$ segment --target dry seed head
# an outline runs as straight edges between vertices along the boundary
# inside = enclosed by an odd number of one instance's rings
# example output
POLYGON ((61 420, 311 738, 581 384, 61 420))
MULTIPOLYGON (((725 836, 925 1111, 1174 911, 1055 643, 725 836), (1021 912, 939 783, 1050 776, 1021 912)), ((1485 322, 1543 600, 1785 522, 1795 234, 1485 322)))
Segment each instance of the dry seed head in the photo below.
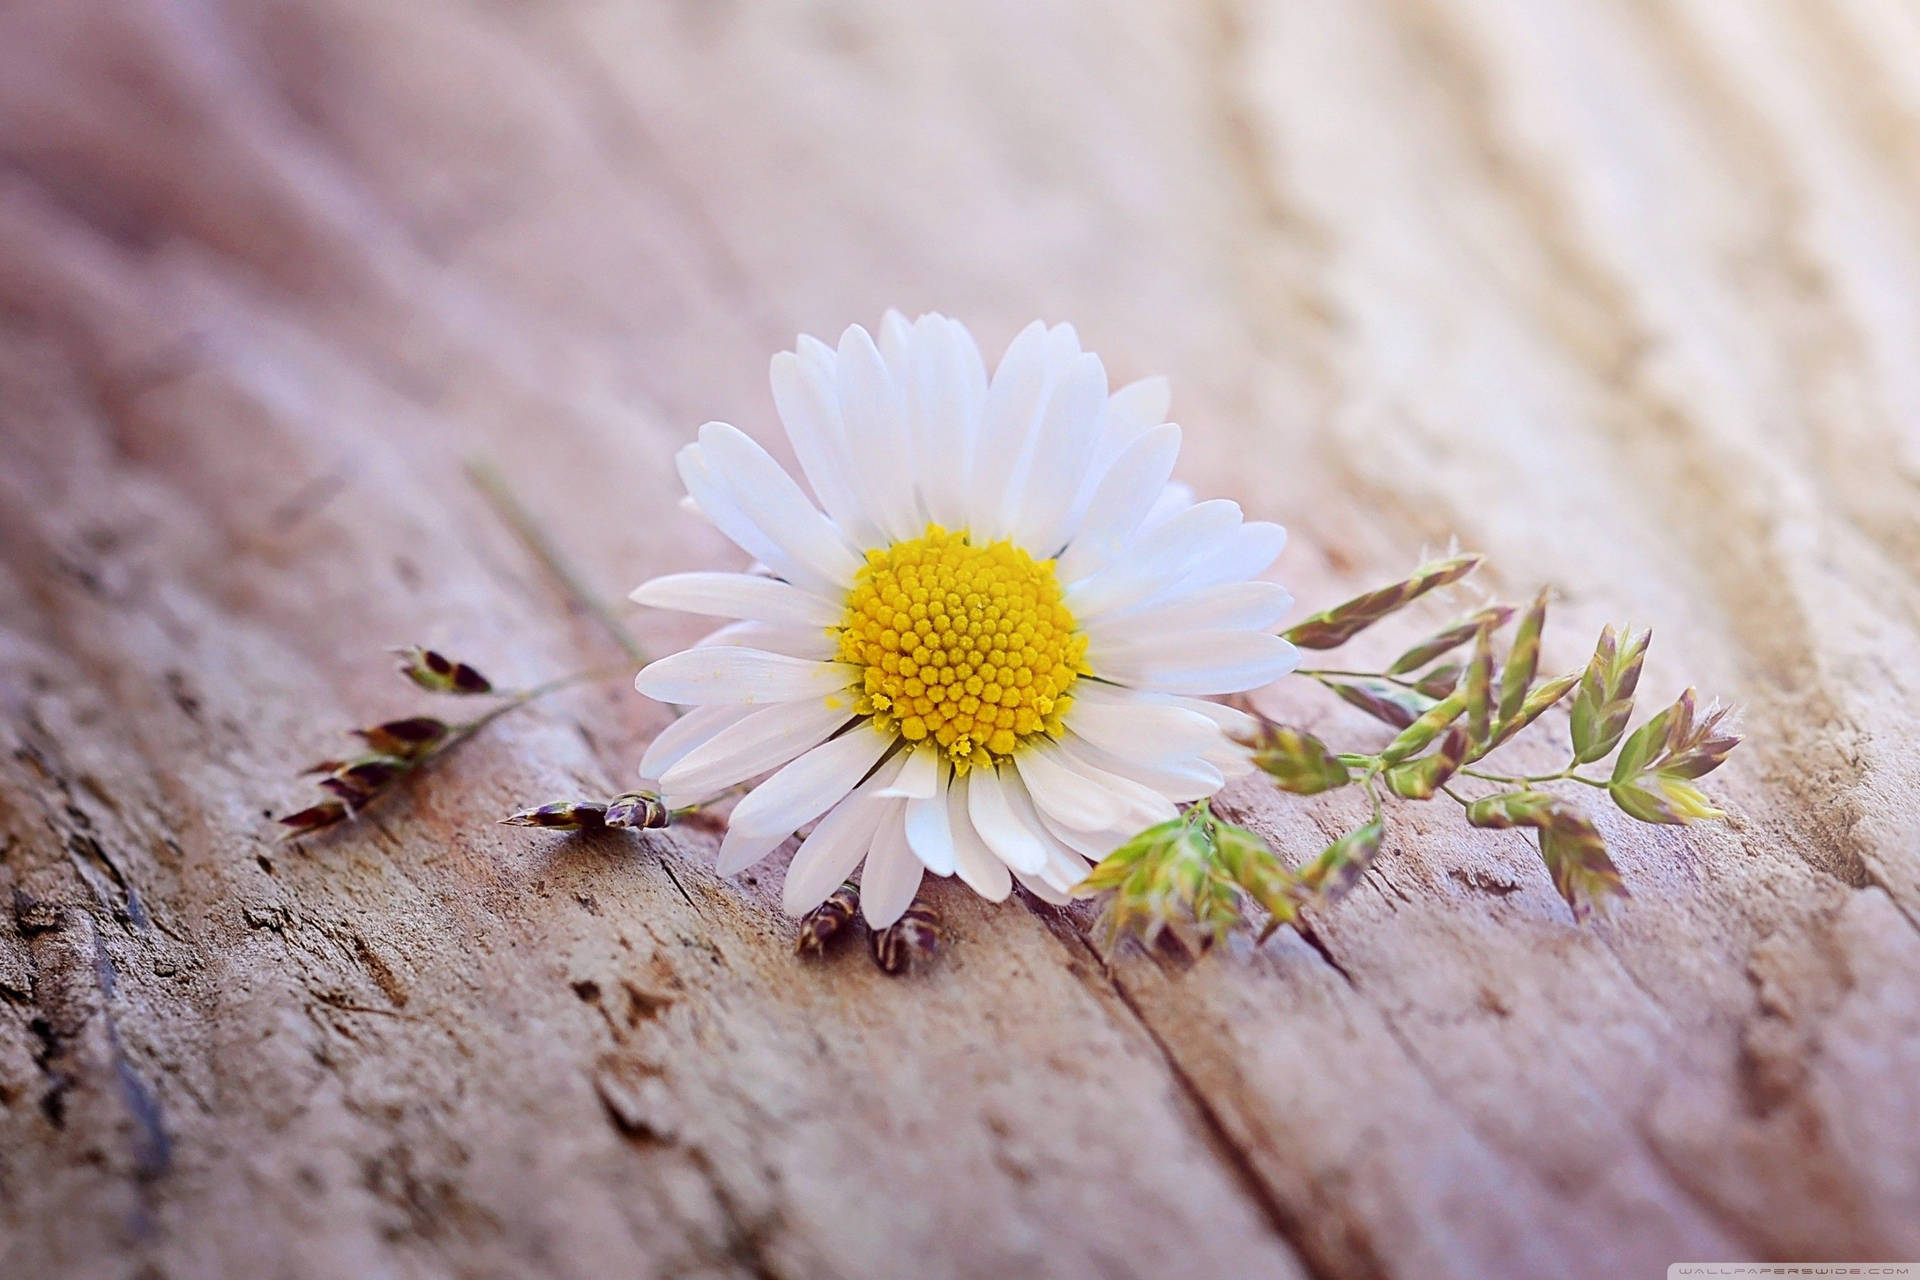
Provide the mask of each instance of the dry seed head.
POLYGON ((1560 893, 1567 902, 1576 920, 1584 920, 1596 905, 1601 905, 1611 898, 1630 896, 1607 852, 1603 839, 1592 823, 1574 811, 1561 806, 1537 831, 1541 854, 1560 893))
POLYGON ((278 819, 279 823, 289 829, 281 836, 282 840, 291 840, 307 834, 336 824, 346 819, 349 815, 347 807, 342 802, 329 800, 278 819))
POLYGON ((419 646, 395 646, 388 650, 401 658, 397 669, 421 688, 434 692, 461 694, 484 694, 492 692, 493 686, 487 678, 470 665, 447 657, 435 650, 419 646))
POLYGON ((1334 841, 1311 863, 1300 872, 1300 881, 1313 895, 1314 901, 1321 905, 1331 905, 1344 897, 1358 881, 1379 852, 1384 834, 1383 820, 1378 815, 1364 825, 1334 841))
POLYGON ((1322 682, 1344 701, 1397 729, 1405 729, 1434 705, 1435 699, 1384 680, 1327 680, 1322 682))
POLYGON ((1317 737, 1294 728, 1262 721, 1254 738, 1241 742, 1250 749, 1253 763, 1272 778, 1278 787, 1293 794, 1312 795, 1346 785, 1351 781, 1350 771, 1317 737))
POLYGON ((1498 628, 1505 625, 1513 613, 1511 606, 1495 604, 1455 623, 1405 652, 1385 670, 1388 675, 1405 675, 1473 640, 1483 627, 1498 628))
POLYGON ((518 811, 499 821, 501 825, 527 826, 551 830, 573 830, 596 829, 604 826, 608 806, 604 803, 578 800, 566 800, 547 803, 518 811))
POLYGON ((1435 752, 1391 766, 1384 773, 1386 784, 1394 794, 1407 799, 1429 799, 1463 764, 1470 750, 1470 734, 1465 726, 1455 725, 1448 732, 1435 752))
POLYGON ((1408 578, 1346 601, 1339 605, 1311 616, 1284 633, 1285 638, 1302 648, 1321 650, 1338 647, 1366 628, 1432 590, 1463 578, 1482 564, 1483 556, 1470 555, 1455 557, 1423 566, 1408 578))
POLYGON ((1543 588, 1525 614, 1516 630, 1515 636, 1500 683, 1498 721, 1502 725, 1516 717, 1522 710, 1537 670, 1541 638, 1546 615, 1549 593, 1543 588))
POLYGON ((418 759, 441 741, 449 731, 450 726, 437 718, 422 716, 389 721, 367 728, 355 730, 373 752, 407 760, 418 759))
POLYGON ((1492 628, 1482 625, 1476 636, 1474 651, 1466 672, 1465 683, 1467 727, 1470 740, 1477 743, 1489 740, 1492 727, 1492 681, 1493 675, 1492 628))

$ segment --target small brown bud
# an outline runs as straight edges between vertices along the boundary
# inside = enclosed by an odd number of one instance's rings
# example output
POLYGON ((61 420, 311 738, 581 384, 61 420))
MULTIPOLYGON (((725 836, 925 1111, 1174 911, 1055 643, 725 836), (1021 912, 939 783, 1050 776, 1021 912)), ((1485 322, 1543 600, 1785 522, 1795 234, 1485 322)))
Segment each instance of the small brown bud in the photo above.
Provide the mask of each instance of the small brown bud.
POLYGON ((476 669, 465 663, 448 658, 437 651, 419 646, 397 646, 388 650, 400 657, 399 671, 422 688, 434 692, 462 694, 483 694, 491 692, 493 687, 490 681, 476 669))
POLYGON ((921 899, 917 897, 898 921, 884 928, 870 933, 869 938, 873 958, 882 971, 894 977, 905 973, 912 968, 929 962, 937 955, 941 934, 937 914, 921 899))
POLYGON ((363 805, 387 788, 397 778, 411 767, 408 761, 382 754, 367 754, 340 766, 318 784, 354 808, 363 805))
POLYGON ((802 955, 822 955, 829 944, 846 933, 852 928, 858 909, 858 887, 849 880, 818 906, 801 918, 796 941, 796 952, 802 955))
POLYGON ((281 838, 287 841, 336 824, 348 817, 348 811, 345 805, 338 801, 326 801, 280 818, 278 822, 289 829, 281 838))
POLYGON ((355 731, 374 752, 406 760, 414 760, 423 755, 442 740, 451 727, 437 718, 421 716, 390 721, 355 731))
POLYGON ((1416 685, 1417 690, 1430 698, 1442 699, 1455 690, 1465 669, 1462 663, 1449 663, 1435 667, 1422 676, 1416 685))
POLYGON ((617 829, 663 828, 669 825, 670 813, 657 796, 640 792, 627 792, 613 798, 605 807, 605 826, 617 829))

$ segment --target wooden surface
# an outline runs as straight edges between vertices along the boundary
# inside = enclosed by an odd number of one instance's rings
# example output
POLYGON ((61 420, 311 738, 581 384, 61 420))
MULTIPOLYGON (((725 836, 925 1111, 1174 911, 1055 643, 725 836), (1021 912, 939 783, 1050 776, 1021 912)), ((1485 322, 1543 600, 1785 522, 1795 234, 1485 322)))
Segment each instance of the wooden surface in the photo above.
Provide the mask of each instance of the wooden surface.
MULTIPOLYGON (((47 0, 0 7, 0 700, 0 1274, 11 1276, 1138 1276, 1657 1277, 1676 1259, 1920 1259, 1920 16, 1894 0, 1031 4, 47 0), (1167 372, 1189 443, 1182 476, 1294 531, 1277 573, 1309 604, 1375 583, 1452 537, 1492 555, 1503 595, 1559 588, 1546 659, 1569 669, 1607 619, 1654 624, 1649 700, 1692 682, 1740 702, 1750 741, 1714 781, 1734 820, 1684 835, 1602 818, 1634 898, 1606 920, 1576 928, 1522 835, 1466 834, 1455 810, 1408 806, 1377 869, 1316 933, 1186 961, 1129 950, 1103 963, 1080 916, 936 892, 952 936, 937 972, 891 981, 851 951, 818 968, 794 960, 772 877, 717 881, 711 831, 567 840, 493 826, 516 803, 624 785, 661 716, 617 680, 504 721, 363 826, 297 850, 275 846, 265 814, 306 802, 294 772, 368 720, 429 706, 394 680, 379 645, 438 642, 513 684, 618 657, 479 500, 460 463, 489 456, 611 597, 654 572, 738 562, 676 508, 670 450, 710 417, 776 440, 765 363, 801 330, 830 336, 891 306, 959 315, 993 352, 1031 317, 1072 320, 1117 379, 1167 372)), ((1303 858, 1354 815, 1240 786, 1227 807, 1303 858)), ((1268 706, 1352 742, 1377 740, 1367 721, 1289 685, 1268 706)), ((637 619, 656 651, 695 634, 690 620, 637 619)))

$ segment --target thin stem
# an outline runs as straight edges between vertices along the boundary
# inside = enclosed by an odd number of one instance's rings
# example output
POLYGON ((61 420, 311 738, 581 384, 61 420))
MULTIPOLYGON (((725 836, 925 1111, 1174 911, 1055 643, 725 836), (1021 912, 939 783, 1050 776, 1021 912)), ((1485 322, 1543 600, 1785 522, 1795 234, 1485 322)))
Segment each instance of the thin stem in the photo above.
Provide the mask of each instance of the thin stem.
POLYGON ((1584 776, 1577 773, 1570 767, 1566 770, 1550 774, 1536 775, 1503 775, 1466 768, 1459 770, 1460 774, 1486 781, 1510 785, 1524 785, 1560 781, 1571 781, 1597 788, 1604 789, 1609 786, 1609 782, 1584 776))
POLYGON ((1372 672, 1340 669, 1296 668, 1293 674, 1314 678, 1324 684, 1328 678, 1367 679, 1383 680, 1411 690, 1419 691, 1417 682, 1382 672, 1372 672))
POLYGON ((444 738, 415 762, 416 768, 456 746, 503 716, 549 694, 580 684, 626 675, 626 668, 597 668, 573 672, 525 689, 503 695, 502 700, 475 719, 453 726, 444 738))
POLYGON ((504 478, 489 463, 472 458, 465 464, 470 478, 496 512, 575 603, 589 612, 607 635, 636 666, 645 666, 650 660, 647 653, 603 599, 587 587, 580 574, 533 515, 519 501, 504 478))

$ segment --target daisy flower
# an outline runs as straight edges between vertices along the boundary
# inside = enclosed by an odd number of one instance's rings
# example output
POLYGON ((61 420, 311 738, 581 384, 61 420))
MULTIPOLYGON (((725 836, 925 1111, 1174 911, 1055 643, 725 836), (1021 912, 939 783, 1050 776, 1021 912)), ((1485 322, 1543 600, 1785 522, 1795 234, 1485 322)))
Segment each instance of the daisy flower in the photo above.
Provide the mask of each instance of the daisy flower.
POLYGON ((632 594, 642 604, 734 620, 693 647, 647 665, 635 683, 645 696, 692 709, 651 744, 640 772, 672 808, 700 802, 767 774, 734 808, 717 860, 720 874, 740 873, 811 823, 784 879, 784 909, 804 915, 861 868, 862 910, 873 927, 891 925, 909 906, 926 872, 956 876, 988 900, 1004 900, 1015 880, 1046 901, 1063 902, 1091 865, 1143 827, 1168 819, 1250 767, 1228 736, 1252 729, 1245 715, 1206 699, 1266 685, 1296 665, 1295 648, 1271 631, 1292 603, 1284 588, 1258 579, 1285 543, 1279 525, 1246 521, 1233 501, 1198 501, 1170 479, 1180 443, 1163 378, 1139 381, 1110 394, 1103 366, 1068 326, 1031 325, 1016 337, 990 377, 967 329, 944 316, 887 314, 876 340, 856 325, 833 347, 806 337, 771 362, 775 403, 813 498, 761 446, 729 424, 709 422, 675 458, 693 507, 758 563, 745 573, 690 572, 653 579, 632 594))

